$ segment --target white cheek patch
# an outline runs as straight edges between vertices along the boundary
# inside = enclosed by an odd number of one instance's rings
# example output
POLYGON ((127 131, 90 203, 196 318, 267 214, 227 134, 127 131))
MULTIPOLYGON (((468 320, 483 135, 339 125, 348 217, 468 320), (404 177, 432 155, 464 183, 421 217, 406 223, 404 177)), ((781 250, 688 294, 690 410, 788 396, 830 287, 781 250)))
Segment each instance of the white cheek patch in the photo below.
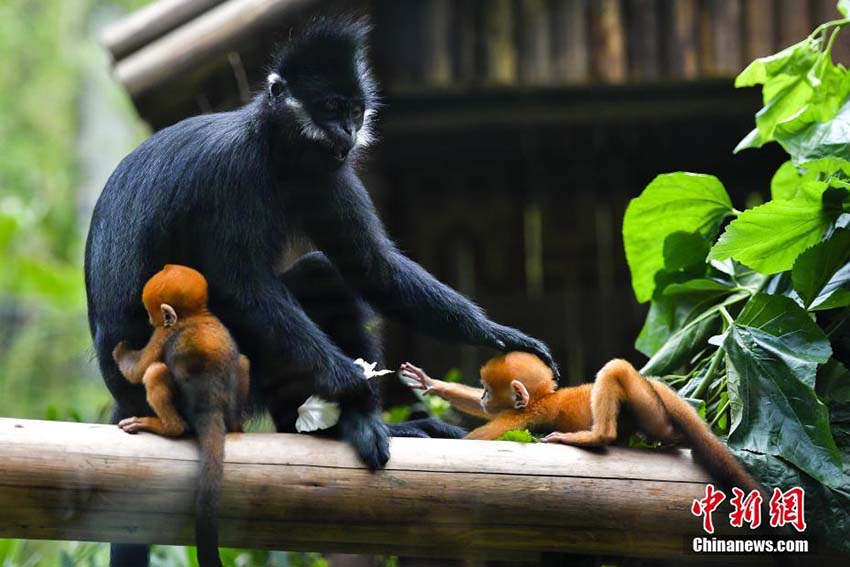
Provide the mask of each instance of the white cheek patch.
POLYGON ((365 147, 375 143, 375 138, 373 128, 373 121, 377 111, 374 109, 366 109, 364 113, 363 124, 356 134, 356 138, 355 147, 365 147))
POLYGON ((326 133, 313 121, 301 102, 292 96, 288 96, 284 102, 287 107, 291 109, 296 120, 302 136, 308 139, 316 141, 324 141, 328 140, 326 133))

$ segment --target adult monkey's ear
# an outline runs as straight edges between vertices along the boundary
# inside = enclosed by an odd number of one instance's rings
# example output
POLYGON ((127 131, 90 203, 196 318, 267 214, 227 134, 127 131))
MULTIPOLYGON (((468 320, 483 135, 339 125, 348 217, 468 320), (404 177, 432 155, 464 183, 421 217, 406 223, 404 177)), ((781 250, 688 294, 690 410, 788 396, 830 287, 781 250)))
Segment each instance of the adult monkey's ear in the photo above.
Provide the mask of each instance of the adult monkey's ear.
POLYGON ((165 327, 171 327, 175 325, 178 319, 176 312, 173 307, 167 304, 161 304, 160 308, 162 314, 165 327))
POLYGON ((522 382, 514 379, 511 383, 511 387, 513 391, 514 403, 514 407, 517 409, 522 409, 528 406, 530 398, 528 391, 522 382))
POLYGON ((267 76, 267 83, 268 93, 271 98, 278 98, 285 94, 287 90, 286 86, 286 82, 281 76, 273 72, 267 76))

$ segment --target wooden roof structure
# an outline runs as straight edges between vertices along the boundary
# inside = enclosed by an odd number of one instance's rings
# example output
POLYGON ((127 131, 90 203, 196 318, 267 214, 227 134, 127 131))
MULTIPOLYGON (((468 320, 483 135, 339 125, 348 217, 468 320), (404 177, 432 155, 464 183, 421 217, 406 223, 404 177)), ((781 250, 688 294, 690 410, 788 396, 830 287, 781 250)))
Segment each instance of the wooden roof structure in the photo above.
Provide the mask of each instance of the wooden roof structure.
MULTIPOLYGON (((115 78, 128 90, 141 115, 155 130, 193 114, 231 108, 245 102, 262 79, 269 54, 275 44, 286 39, 291 29, 313 14, 352 11, 370 14, 375 24, 373 54, 384 89, 392 97, 408 93, 472 93, 556 89, 603 84, 667 84, 733 77, 748 61, 800 40, 819 22, 837 17, 834 0, 404 0, 159 0, 105 29, 100 39, 113 58, 115 78)), ((836 59, 850 64, 850 39, 846 33, 835 50, 836 59)))

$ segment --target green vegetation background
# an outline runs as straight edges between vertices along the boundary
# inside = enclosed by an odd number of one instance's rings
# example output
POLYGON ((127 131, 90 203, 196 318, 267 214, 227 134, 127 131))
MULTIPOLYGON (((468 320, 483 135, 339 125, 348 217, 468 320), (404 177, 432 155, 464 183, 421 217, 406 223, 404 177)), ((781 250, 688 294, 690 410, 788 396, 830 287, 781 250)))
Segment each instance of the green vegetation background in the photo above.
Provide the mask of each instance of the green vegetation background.
MULTIPOLYGON (((91 208, 106 178, 122 157, 148 135, 125 95, 109 75, 108 57, 96 41, 97 30, 148 0, 0 0, 0 137, 0 374, 0 416, 107 422, 112 400, 98 375, 86 319, 82 253, 91 208)), ((108 564, 108 544, 36 541, 0 539, 0 567, 73 566, 100 567, 108 564)), ((224 550, 225 563, 240 566, 317 567, 328 564, 320 555, 224 550)), ((153 567, 196 566, 192 548, 158 546, 151 555, 153 567)))

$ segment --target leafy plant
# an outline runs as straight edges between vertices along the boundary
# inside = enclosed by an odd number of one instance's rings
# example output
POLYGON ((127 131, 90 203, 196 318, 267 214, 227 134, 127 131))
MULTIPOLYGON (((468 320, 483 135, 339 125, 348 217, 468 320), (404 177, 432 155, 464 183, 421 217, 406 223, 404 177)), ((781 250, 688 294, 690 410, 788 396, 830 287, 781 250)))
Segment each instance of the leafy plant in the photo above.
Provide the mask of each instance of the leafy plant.
POLYGON ((522 443, 537 443, 537 438, 527 429, 522 430, 511 430, 506 432, 498 438, 498 440, 505 441, 510 441, 522 443))
POLYGON ((850 98, 850 72, 832 62, 831 51, 839 33, 850 23, 850 2, 843 0, 838 7, 845 18, 820 25, 808 38, 773 55, 755 60, 735 79, 738 87, 762 85, 764 107, 756 114, 756 128, 739 143, 735 152, 777 141, 791 157, 770 179, 770 201, 742 212, 734 209, 723 184, 714 176, 680 172, 658 175, 627 208, 622 231, 636 299, 651 302, 646 321, 635 346, 650 357, 642 371, 661 377, 693 401, 718 433, 727 435, 727 444, 766 486, 803 486, 806 490, 809 522, 834 546, 850 551, 850 421, 850 340, 843 324, 850 314, 850 98))

